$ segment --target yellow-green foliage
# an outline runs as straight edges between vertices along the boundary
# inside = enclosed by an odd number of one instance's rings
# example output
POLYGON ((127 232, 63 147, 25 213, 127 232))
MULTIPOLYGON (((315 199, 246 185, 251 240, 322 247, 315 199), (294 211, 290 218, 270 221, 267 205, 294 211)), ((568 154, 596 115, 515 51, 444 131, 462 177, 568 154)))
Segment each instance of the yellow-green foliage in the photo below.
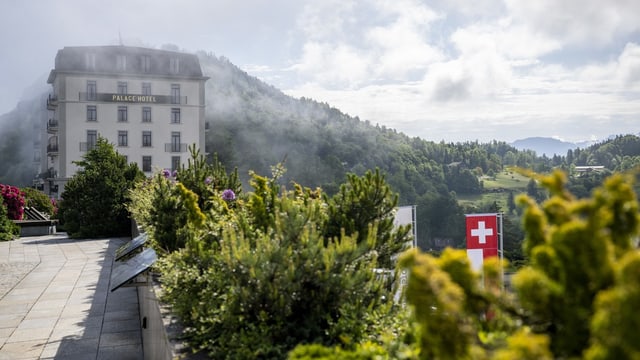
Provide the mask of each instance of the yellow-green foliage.
POLYGON ((495 360, 512 360, 516 359, 521 360, 550 360, 554 358, 549 350, 549 338, 545 335, 540 335, 532 334, 527 327, 516 333, 508 339, 508 345, 507 347, 496 352, 495 356, 492 358, 495 360))
POLYGON ((640 326, 640 317, 637 312, 640 301, 640 255, 637 250, 628 252, 620 261, 614 264, 615 274, 615 286, 598 294, 595 303, 595 313, 592 318, 591 323, 592 336, 591 345, 586 354, 586 359, 640 359, 640 342, 637 337, 640 326))
POLYGON ((202 227, 206 218, 204 214, 203 214, 198 205, 198 196, 193 192, 188 189, 181 183, 177 183, 176 186, 180 197, 187 213, 188 220, 196 227, 202 227))
POLYGON ((619 174, 611 177, 586 200, 577 200, 565 190, 566 177, 559 171, 548 177, 541 178, 542 184, 548 188, 551 197, 541 205, 524 196, 518 200, 525 210, 523 219, 526 233, 524 248, 530 258, 530 264, 515 275, 513 281, 526 315, 525 319, 534 332, 548 334, 551 340, 551 348, 555 357, 581 357, 592 342, 594 344, 588 355, 594 358, 617 358, 601 356, 612 350, 612 333, 618 350, 610 354, 629 354, 631 344, 621 332, 613 332, 617 326, 608 321, 617 314, 621 325, 628 324, 638 324, 637 315, 624 305, 639 300, 634 293, 640 283, 622 276, 625 266, 632 263, 628 258, 637 258, 638 252, 632 245, 632 240, 637 237, 640 222, 637 199, 632 187, 633 177, 619 174))
POLYGON ((477 290, 478 282, 476 274, 472 272, 465 252, 460 250, 446 249, 440 258, 414 251, 406 252, 401 259, 400 266, 409 269, 409 280, 405 292, 407 300, 413 306, 416 320, 420 327, 419 345, 421 349, 420 359, 461 359, 470 358, 472 344, 474 344, 477 329, 474 325, 475 318, 467 311, 472 308, 477 309, 472 303, 473 297, 477 290))
MULTIPOLYGON (((354 349, 360 354, 374 354, 382 349, 379 345, 364 346, 365 342, 377 340, 378 334, 396 329, 382 329, 383 324, 396 324, 388 319, 393 317, 396 309, 391 301, 393 294, 390 279, 377 276, 378 256, 392 239, 399 239, 403 245, 408 239, 404 234, 386 226, 389 221, 385 206, 380 213, 377 201, 388 203, 395 199, 382 179, 373 183, 356 181, 364 187, 362 213, 377 214, 367 222, 336 235, 328 229, 329 223, 336 224, 332 216, 344 218, 347 207, 340 211, 334 200, 324 196, 319 189, 313 190, 294 184, 294 190, 288 190, 277 183, 277 176, 283 169, 276 166, 273 179, 252 174, 253 191, 231 201, 225 200, 216 189, 204 203, 207 209, 200 208, 198 195, 179 180, 172 182, 157 176, 154 202, 170 211, 166 212, 151 211, 153 228, 183 241, 159 261, 165 298, 186 327, 185 335, 196 349, 204 349, 215 359, 285 359, 288 352, 300 344, 318 343, 331 347, 342 344, 341 356, 354 349), (173 233, 157 220, 178 215, 183 218, 173 233)), ((412 351, 398 344, 397 353, 412 351)), ((345 187, 345 194, 352 198, 351 190, 345 187)))
POLYGON ((640 344, 636 336, 640 323, 636 308, 640 302, 640 255, 635 243, 638 237, 640 221, 632 176, 614 175, 588 199, 578 200, 565 190, 566 178, 562 172, 557 172, 548 177, 537 176, 538 181, 549 190, 550 198, 540 205, 525 195, 518 200, 525 209, 523 219, 526 236, 524 246, 530 263, 517 272, 512 281, 517 297, 501 291, 500 270, 496 259, 485 262, 481 278, 471 271, 464 251, 446 250, 439 259, 413 250, 403 255, 400 265, 409 268, 410 274, 405 293, 407 302, 412 305, 415 321, 420 330, 417 341, 421 359, 545 359, 560 358, 625 359, 640 358, 640 344))

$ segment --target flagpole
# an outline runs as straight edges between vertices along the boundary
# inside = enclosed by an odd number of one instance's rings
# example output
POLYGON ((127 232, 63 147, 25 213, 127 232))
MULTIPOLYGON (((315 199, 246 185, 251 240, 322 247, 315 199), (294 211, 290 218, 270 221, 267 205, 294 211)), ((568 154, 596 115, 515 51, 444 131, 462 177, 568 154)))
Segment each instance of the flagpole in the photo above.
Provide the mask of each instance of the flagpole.
POLYGON ((503 213, 501 212, 496 215, 497 216, 499 220, 499 249, 500 257, 501 277, 502 289, 504 290, 505 286, 504 263, 504 252, 503 245, 504 241, 503 224, 503 213))

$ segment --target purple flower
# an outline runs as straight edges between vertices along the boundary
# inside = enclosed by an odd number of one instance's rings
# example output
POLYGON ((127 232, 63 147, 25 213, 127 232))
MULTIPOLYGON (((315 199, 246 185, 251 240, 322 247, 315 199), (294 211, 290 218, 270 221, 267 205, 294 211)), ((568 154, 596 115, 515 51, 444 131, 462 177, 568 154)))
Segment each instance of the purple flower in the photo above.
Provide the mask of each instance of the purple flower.
POLYGON ((208 185, 210 185, 211 184, 213 180, 211 176, 208 176, 205 180, 205 184, 208 185))
POLYGON ((222 199, 226 201, 230 201, 235 200, 235 194, 231 189, 227 189, 223 191, 222 195, 222 199))
POLYGON ((177 170, 174 170, 172 174, 172 177, 177 178, 178 172, 177 170))
POLYGON ((171 175, 171 174, 170 170, 166 169, 163 169, 162 173, 165 178, 169 178, 171 175))

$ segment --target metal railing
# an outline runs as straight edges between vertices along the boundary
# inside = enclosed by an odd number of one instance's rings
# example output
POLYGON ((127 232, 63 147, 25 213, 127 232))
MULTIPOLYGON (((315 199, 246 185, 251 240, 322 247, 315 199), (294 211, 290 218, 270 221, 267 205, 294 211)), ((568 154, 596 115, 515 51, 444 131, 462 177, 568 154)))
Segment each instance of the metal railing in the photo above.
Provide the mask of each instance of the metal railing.
POLYGON ((96 145, 96 143, 90 142, 80 142, 79 144, 80 150, 81 152, 85 152, 90 151, 94 149, 96 145))
POLYGON ((59 153, 58 152, 58 144, 51 144, 47 145, 47 154, 59 153))
POLYGON ((187 144, 185 143, 165 143, 165 152, 176 153, 182 153, 187 151, 187 144))
POLYGON ((47 131, 50 132, 54 132, 58 130, 58 120, 54 119, 49 119, 47 123, 47 131))
POLYGON ((46 105, 47 103, 47 109, 50 110, 55 110, 58 104, 58 100, 57 96, 49 94, 47 100, 46 105))

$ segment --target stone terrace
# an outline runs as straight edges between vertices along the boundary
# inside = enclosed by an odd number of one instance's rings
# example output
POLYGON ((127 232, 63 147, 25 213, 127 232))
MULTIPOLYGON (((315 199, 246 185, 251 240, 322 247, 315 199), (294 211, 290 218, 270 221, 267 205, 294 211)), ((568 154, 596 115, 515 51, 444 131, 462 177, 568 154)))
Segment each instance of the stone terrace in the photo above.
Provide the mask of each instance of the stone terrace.
POLYGON ((7 242, 0 242, 0 359, 143 359, 137 291, 135 287, 124 287, 110 293, 109 284, 115 250, 130 239, 122 238, 83 240, 68 239, 64 233, 46 236, 30 237, 7 242))

